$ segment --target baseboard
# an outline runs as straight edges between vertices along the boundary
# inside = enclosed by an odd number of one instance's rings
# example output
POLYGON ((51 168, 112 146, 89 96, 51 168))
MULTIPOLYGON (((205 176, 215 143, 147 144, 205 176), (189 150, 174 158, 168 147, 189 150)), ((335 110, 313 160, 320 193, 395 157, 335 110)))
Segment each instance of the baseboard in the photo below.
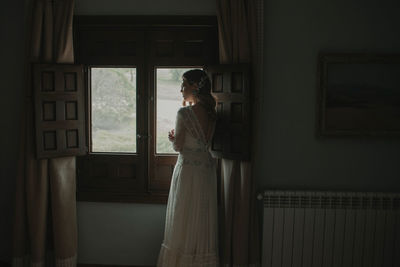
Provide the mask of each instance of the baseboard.
MULTIPOLYGON (((77 267, 156 267, 154 266, 146 266, 128 265, 112 265, 94 264, 83 264, 79 263, 78 262, 77 267)), ((0 267, 11 267, 11 264, 7 262, 3 261, 0 261, 0 267)))
MULTIPOLYGON (((156 267, 154 266, 146 266, 128 265, 112 265, 94 264, 82 264, 78 263, 77 266, 78 267, 156 267)), ((11 267, 11 264, 7 262, 4 261, 0 261, 0 267, 11 267)))

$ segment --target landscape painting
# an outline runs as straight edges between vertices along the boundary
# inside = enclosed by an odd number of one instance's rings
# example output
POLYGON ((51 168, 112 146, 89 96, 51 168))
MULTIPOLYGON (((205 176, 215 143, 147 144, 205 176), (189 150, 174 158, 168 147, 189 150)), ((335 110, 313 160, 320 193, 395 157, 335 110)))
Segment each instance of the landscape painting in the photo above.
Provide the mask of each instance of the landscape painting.
POLYGON ((388 136, 400 136, 400 60, 398 56, 363 56, 328 55, 320 57, 319 79, 319 133, 322 135, 343 135, 388 136))

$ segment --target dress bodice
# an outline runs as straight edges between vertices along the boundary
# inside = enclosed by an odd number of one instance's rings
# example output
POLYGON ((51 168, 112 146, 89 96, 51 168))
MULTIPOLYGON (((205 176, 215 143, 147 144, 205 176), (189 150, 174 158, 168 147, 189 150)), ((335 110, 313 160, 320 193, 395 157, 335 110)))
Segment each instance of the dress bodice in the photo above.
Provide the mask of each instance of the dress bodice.
MULTIPOLYGON (((178 163, 188 164, 196 166, 203 166, 203 165, 211 167, 215 164, 215 159, 213 159, 209 150, 210 148, 210 141, 206 139, 199 122, 191 106, 182 108, 178 112, 176 121, 175 134, 174 149, 180 152, 178 159, 178 163)), ((214 125, 210 126, 214 128, 214 125)))
POLYGON ((207 147, 196 139, 189 135, 186 135, 183 147, 178 157, 177 163, 181 163, 196 166, 205 166, 212 167, 215 161, 212 157, 207 147))

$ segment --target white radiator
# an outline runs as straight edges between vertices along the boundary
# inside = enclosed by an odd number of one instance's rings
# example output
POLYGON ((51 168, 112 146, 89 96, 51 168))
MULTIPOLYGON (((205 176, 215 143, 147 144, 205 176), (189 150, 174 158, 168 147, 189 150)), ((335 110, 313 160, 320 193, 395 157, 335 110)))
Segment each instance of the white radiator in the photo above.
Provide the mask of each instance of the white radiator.
POLYGON ((263 196, 258 196, 264 201, 262 267, 382 267, 400 267, 400 193, 394 193, 319 192, 298 191, 265 191, 263 196))

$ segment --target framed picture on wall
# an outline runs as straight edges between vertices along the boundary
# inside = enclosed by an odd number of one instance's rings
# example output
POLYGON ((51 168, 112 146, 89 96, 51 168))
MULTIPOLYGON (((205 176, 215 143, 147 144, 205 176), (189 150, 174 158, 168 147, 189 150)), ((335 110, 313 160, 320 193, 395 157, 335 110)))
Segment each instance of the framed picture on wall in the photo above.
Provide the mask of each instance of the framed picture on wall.
POLYGON ((317 125, 317 132, 319 136, 400 136, 400 55, 374 55, 352 54, 328 54, 320 53, 318 61, 318 68, 317 125))

